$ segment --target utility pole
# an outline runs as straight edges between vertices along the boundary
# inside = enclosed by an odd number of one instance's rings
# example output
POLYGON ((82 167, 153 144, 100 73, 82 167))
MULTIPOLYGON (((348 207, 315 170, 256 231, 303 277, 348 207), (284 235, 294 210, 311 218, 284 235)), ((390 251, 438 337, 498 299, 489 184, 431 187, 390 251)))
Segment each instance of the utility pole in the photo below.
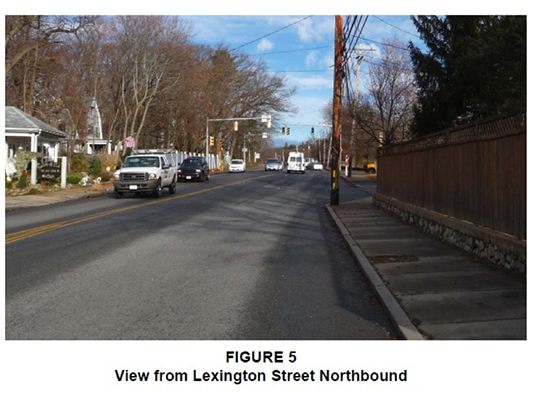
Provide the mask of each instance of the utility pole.
POLYGON ((363 55, 361 55, 361 46, 358 49, 358 63, 356 77, 356 85, 355 92, 354 109, 352 121, 351 126, 350 141, 349 148, 350 152, 349 159, 347 176, 352 178, 352 170, 354 158, 354 154, 355 142, 354 135, 356 120, 355 122, 356 116, 356 111, 358 107, 359 95, 359 91, 360 71, 361 63, 363 59, 363 55))
POLYGON ((343 35, 343 17, 340 15, 335 15, 335 51, 334 74, 333 116, 332 119, 332 152, 331 175, 331 205, 339 205, 340 160, 341 132, 341 100, 343 73, 342 61, 343 35))
POLYGON ((355 156, 354 152, 355 144, 355 140, 354 135, 356 123, 356 119, 359 101, 359 94, 360 74, 361 64, 364 57, 362 54, 362 51, 375 51, 373 48, 363 49, 360 46, 358 49, 358 57, 357 55, 358 64, 356 72, 356 84, 354 105, 354 109, 351 127, 350 151, 349 167, 348 172, 348 177, 351 177, 352 173, 352 169, 355 156))

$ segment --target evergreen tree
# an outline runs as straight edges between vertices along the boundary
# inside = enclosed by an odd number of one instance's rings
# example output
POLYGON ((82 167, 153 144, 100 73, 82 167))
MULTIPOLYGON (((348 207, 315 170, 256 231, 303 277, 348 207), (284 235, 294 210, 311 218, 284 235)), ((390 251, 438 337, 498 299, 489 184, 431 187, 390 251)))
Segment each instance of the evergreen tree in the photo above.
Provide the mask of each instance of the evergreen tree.
POLYGON ((418 98, 414 111, 412 130, 415 135, 434 133, 461 123, 477 120, 519 108, 524 108, 526 104, 526 16, 419 16, 412 18, 428 50, 425 54, 410 42, 409 47, 414 69, 418 98))

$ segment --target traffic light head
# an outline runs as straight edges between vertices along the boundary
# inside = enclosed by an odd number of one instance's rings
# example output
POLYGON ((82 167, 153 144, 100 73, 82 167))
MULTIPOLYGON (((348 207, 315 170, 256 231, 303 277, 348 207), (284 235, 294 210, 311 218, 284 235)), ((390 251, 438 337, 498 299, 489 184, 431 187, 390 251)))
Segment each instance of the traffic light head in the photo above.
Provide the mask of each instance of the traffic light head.
POLYGON ((287 127, 287 135, 291 134, 290 133, 290 127, 287 127))
POLYGON ((282 134, 285 134, 285 127, 282 127, 282 134))

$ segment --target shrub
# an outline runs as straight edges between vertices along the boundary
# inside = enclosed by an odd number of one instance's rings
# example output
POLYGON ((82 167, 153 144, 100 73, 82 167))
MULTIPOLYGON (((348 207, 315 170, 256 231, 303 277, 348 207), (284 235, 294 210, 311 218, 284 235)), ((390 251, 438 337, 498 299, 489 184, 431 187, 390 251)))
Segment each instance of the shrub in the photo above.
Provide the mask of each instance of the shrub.
POLYGON ((90 163, 91 171, 92 176, 96 178, 100 176, 101 176, 103 170, 103 166, 101 158, 97 155, 94 155, 91 159, 90 163))
POLYGON ((84 154, 82 153, 73 153, 70 157, 69 170, 70 172, 77 173, 84 172, 88 172, 88 171, 90 167, 88 162, 84 154))
POLYGON ((101 178, 102 182, 106 182, 111 180, 112 177, 110 173, 104 172, 103 172, 101 176, 101 178))
POLYGON ((17 186, 19 189, 23 189, 27 187, 28 186, 28 182, 25 174, 24 173, 20 175, 17 181, 17 186))
POLYGON ((68 184, 76 185, 80 182, 82 178, 80 176, 71 174, 73 175, 68 175, 66 180, 68 184))

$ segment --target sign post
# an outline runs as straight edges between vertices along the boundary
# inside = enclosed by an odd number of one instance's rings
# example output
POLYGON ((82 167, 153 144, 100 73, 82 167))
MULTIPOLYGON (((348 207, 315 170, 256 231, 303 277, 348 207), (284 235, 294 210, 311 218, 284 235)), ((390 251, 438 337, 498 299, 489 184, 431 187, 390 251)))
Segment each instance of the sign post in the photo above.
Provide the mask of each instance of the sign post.
POLYGON ((64 189, 67 187, 67 157, 63 156, 65 157, 61 157, 61 188, 64 189))

